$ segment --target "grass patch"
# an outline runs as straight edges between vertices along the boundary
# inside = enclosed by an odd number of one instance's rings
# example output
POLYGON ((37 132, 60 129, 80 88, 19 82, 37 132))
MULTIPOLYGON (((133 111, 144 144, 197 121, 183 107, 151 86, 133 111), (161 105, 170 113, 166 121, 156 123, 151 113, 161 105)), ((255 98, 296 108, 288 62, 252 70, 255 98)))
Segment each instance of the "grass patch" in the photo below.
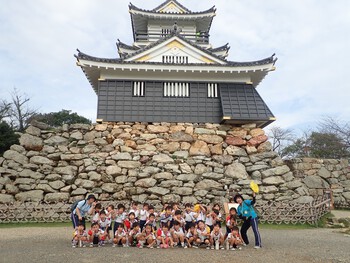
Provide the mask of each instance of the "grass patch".
POLYGON ((315 226, 307 224, 294 224, 296 225, 290 224, 266 224, 268 223, 262 224, 260 222, 259 227, 259 228, 264 229, 282 230, 293 230, 310 229, 315 228, 315 226))
POLYGON ((328 220, 329 218, 333 218, 335 216, 330 212, 326 213, 324 216, 323 215, 317 223, 317 227, 319 227, 323 228, 327 226, 328 220))
POLYGON ((0 229, 3 228, 9 228, 28 227, 71 227, 73 223, 69 222, 55 222, 45 223, 39 222, 41 223, 35 222, 28 222, 22 223, 24 222, 20 222, 18 223, 1 223, 0 225, 0 229))

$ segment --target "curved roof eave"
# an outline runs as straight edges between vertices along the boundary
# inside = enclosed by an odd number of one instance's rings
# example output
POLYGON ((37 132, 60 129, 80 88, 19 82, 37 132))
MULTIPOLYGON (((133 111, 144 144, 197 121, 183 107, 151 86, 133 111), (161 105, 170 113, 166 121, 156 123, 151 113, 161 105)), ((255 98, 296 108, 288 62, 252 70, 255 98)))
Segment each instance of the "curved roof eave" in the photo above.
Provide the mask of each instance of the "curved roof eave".
MULTIPOLYGON (((155 62, 135 61, 124 61, 123 59, 113 58, 102 58, 91 56, 82 52, 78 49, 78 54, 73 55, 77 58, 78 63, 80 59, 89 61, 106 63, 125 64, 138 64, 161 65, 176 65, 178 64, 170 63, 155 62)), ((277 58, 275 58, 275 54, 273 54, 273 55, 267 58, 255 61, 241 62, 229 61, 228 60, 226 65, 222 64, 214 64, 196 63, 182 64, 180 65, 197 66, 212 66, 225 67, 229 66, 233 67, 252 66, 258 66, 271 64, 274 65, 277 60, 277 58)))
POLYGON ((148 10, 142 9, 137 7, 131 3, 129 5, 129 12, 131 11, 140 12, 148 14, 152 14, 165 16, 172 15, 172 16, 176 15, 181 16, 188 16, 195 15, 206 14, 210 15, 214 14, 215 17, 216 8, 215 5, 207 10, 197 12, 179 13, 167 13, 157 12, 154 10, 148 10))

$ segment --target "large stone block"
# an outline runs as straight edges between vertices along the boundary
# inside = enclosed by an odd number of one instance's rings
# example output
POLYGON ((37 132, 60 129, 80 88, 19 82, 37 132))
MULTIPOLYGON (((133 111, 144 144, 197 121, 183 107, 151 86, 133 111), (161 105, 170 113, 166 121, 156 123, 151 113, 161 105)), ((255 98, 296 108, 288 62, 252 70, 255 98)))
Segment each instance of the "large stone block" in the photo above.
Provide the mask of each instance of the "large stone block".
POLYGON ((151 132, 152 133, 165 133, 169 131, 169 127, 165 126, 152 125, 148 125, 147 128, 147 130, 151 132))
POLYGON ((165 154, 160 154, 153 156, 153 161, 160 163, 173 163, 175 162, 174 159, 173 159, 169 156, 165 154))
POLYGON ((158 173, 153 176, 155 179, 160 180, 170 180, 174 177, 173 176, 170 172, 161 172, 163 173, 158 173))
POLYGON ((18 193, 15 197, 17 201, 19 201, 23 202, 30 201, 34 202, 38 201, 42 201, 44 198, 44 191, 40 190, 31 190, 33 191, 29 191, 18 193))
POLYGON ((33 163, 39 165, 53 165, 54 163, 53 161, 45 157, 41 156, 34 156, 30 158, 30 163, 33 163))
POLYGON ((172 141, 179 142, 192 142, 194 141, 193 137, 189 134, 182 131, 180 131, 178 132, 172 133, 170 137, 171 142, 172 141))
POLYGON ((198 139, 210 144, 218 144, 223 142, 223 138, 221 136, 215 135, 211 135, 206 134, 202 135, 199 135, 198 139))
POLYGON ((3 204, 13 203, 15 200, 13 196, 8 194, 0 194, 0 203, 3 204))
POLYGON ((234 136, 227 136, 225 141, 228 145, 237 146, 243 146, 247 144, 247 141, 241 138, 242 137, 234 136))
POLYGON ((66 166, 62 167, 58 167, 54 168, 54 172, 61 175, 70 175, 75 176, 77 173, 78 168, 74 166, 66 166))
POLYGON ((19 153, 19 152, 12 150, 8 150, 4 152, 3 157, 8 160, 12 160, 20 164, 27 164, 28 162, 28 158, 24 155, 19 153))
POLYGON ((133 169, 137 168, 141 166, 141 162, 137 161, 118 161, 118 166, 122 168, 133 169))
POLYGON ((224 187, 221 184, 216 181, 208 179, 203 179, 205 180, 202 180, 196 184, 195 189, 202 190, 207 190, 218 189, 220 190, 224 187))
POLYGON ((112 176, 121 175, 122 173, 122 168, 121 168, 118 166, 108 166, 106 169, 107 176, 108 175, 112 176))
POLYGON ((225 154, 232 156, 236 156, 243 157, 248 156, 246 151, 242 148, 235 146, 232 145, 228 146, 225 150, 225 154))
POLYGON ((165 181, 160 181, 162 182, 158 185, 165 188, 170 188, 175 186, 178 187, 182 186, 183 182, 178 180, 163 180, 165 181))
POLYGON ((281 176, 273 176, 275 177, 270 177, 263 179, 263 183, 267 185, 279 185, 285 183, 285 182, 281 176))
POLYGON ((192 144, 192 145, 189 151, 190 156, 207 156, 207 157, 211 156, 210 150, 206 142, 198 140, 192 144))
POLYGON ((181 196, 185 196, 192 195, 193 191, 193 189, 188 187, 175 187, 172 189, 173 193, 177 194, 181 196))
POLYGON ((22 145, 26 150, 40 151, 42 150, 44 143, 43 145, 43 141, 41 138, 28 134, 24 134, 20 137, 19 141, 21 146, 22 145))
POLYGON ((70 197, 69 193, 48 193, 50 194, 46 194, 44 200, 47 202, 68 202, 70 197))
POLYGON ((316 176, 306 176, 303 181, 308 188, 315 189, 329 188, 329 187, 328 183, 321 178, 322 177, 316 176))
POLYGON ((229 165, 225 168, 225 173, 224 171, 225 176, 235 179, 246 179, 248 178, 248 174, 244 165, 240 163, 231 163, 233 164, 229 165))
POLYGON ((145 179, 141 179, 135 182, 135 186, 146 188, 153 187, 157 182, 157 180, 152 178, 143 178, 145 179))
POLYGON ((101 188, 102 188, 102 190, 108 193, 114 193, 120 190, 120 186, 118 184, 114 183, 106 183, 104 184, 103 184, 101 188))
POLYGON ((152 194, 163 196, 171 192, 169 191, 171 190, 161 187, 152 187, 147 189, 146 190, 146 191, 152 194))
POLYGON ((194 174, 181 174, 177 176, 176 179, 176 180, 185 181, 185 182, 190 181, 197 181, 199 177, 198 175, 194 174))
POLYGON ((52 193, 56 192, 50 185, 46 184, 38 184, 35 189, 38 190, 42 190, 46 193, 52 193))
POLYGON ((69 141, 65 138, 57 135, 55 135, 44 141, 45 144, 51 145, 55 146, 53 145, 68 145, 69 141))
POLYGON ((114 155, 111 156, 113 160, 118 160, 116 161, 123 160, 132 160, 132 158, 131 154, 127 152, 122 152, 124 153, 118 153, 114 155))

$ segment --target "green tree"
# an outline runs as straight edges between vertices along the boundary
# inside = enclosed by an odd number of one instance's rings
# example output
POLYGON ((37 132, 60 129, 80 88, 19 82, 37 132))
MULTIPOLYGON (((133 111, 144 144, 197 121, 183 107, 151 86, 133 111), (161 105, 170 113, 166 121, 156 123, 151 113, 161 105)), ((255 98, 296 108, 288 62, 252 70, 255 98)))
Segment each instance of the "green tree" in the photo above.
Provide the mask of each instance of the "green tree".
POLYGON ((9 149, 11 145, 16 144, 18 144, 18 137, 19 137, 11 127, 6 122, 2 121, 0 123, 0 156, 2 156, 5 151, 9 149))
POLYGON ((42 122, 54 127, 62 126, 64 124, 73 124, 78 123, 87 124, 91 124, 91 121, 88 119, 75 113, 72 113, 71 110, 63 110, 65 109, 61 110, 62 111, 35 115, 32 119, 42 122))
POLYGON ((342 139, 337 134, 331 133, 327 133, 313 132, 310 137, 310 156, 316 158, 337 159, 349 157, 349 151, 347 151, 347 147, 344 143, 342 139))

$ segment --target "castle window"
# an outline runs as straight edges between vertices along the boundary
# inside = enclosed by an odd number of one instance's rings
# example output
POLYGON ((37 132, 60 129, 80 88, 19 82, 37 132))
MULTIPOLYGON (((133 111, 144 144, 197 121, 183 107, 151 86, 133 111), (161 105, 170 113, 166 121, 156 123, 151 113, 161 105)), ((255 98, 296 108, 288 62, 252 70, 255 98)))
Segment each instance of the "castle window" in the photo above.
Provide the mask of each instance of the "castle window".
POLYGON ((168 82, 165 82, 164 85, 164 92, 163 90, 164 97, 189 97, 189 83, 168 82))
POLYGON ((133 81, 133 96, 136 97, 144 97, 145 95, 145 83, 143 82, 139 82, 135 81, 134 83, 133 81))
POLYGON ((218 96, 218 85, 215 83, 208 83, 208 97, 211 98, 217 98, 218 96))
POLYGON ((188 56, 176 56, 166 55, 162 57, 162 62, 165 63, 169 63, 184 64, 188 64, 188 56))

